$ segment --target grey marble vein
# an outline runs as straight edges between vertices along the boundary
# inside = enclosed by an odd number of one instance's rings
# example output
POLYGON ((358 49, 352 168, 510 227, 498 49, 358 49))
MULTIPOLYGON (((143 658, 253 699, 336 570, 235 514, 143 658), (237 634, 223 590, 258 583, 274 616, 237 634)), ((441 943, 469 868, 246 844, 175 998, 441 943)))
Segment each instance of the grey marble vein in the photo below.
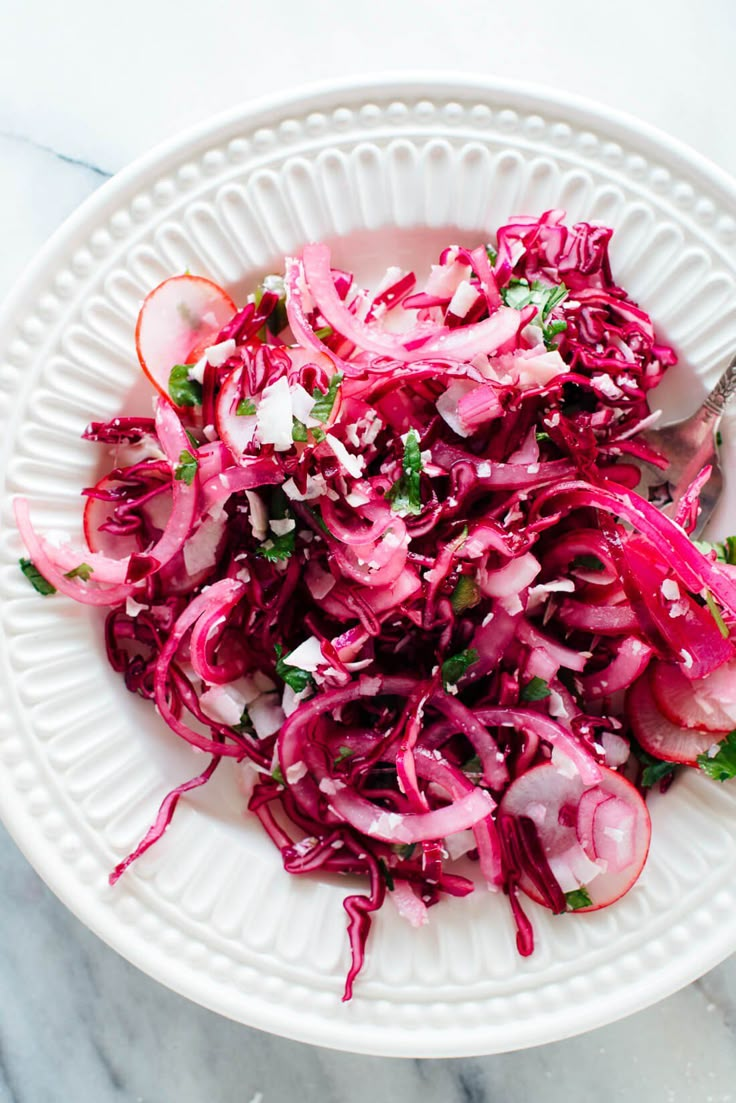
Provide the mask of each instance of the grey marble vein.
POLYGON ((71 156, 38 141, 30 136, 0 129, 0 139, 27 146, 34 150, 49 155, 65 164, 79 167, 93 174, 103 180, 110 178, 112 173, 86 160, 71 156))

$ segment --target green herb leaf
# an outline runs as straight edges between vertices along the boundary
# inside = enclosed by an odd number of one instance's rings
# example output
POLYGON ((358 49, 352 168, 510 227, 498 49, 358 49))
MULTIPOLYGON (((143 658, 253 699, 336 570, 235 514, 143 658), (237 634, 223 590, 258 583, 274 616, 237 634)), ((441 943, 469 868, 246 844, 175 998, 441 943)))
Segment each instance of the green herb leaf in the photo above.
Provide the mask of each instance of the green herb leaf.
POLYGON ((293 554, 295 547, 295 529, 281 535, 271 537, 259 545, 255 553, 271 562, 282 561, 289 558, 293 554))
POLYGON ((323 422, 327 422, 332 411, 343 376, 339 373, 335 373, 331 378, 327 392, 323 392, 316 388, 313 390, 312 396, 315 402, 310 415, 317 420, 323 422))
POLYGON ((642 763, 644 767, 640 781, 642 788, 651 788, 660 781, 674 773, 677 768, 677 764, 671 762, 659 760, 649 755, 645 752, 639 750, 636 755, 642 763))
POLYGON ((175 404, 180 407, 192 407, 202 404, 202 386, 198 381, 189 379, 189 375, 192 365, 180 364, 174 366, 169 374, 168 388, 170 396, 175 404))
POLYGON ((280 765, 276 764, 271 773, 271 777, 280 785, 285 786, 285 781, 280 765))
POLYGON ((455 685, 466 672, 471 665, 478 661, 479 655, 477 650, 473 649, 467 649, 449 658, 443 662, 441 669, 442 680, 446 688, 450 685, 455 685))
POLYGON ((723 440, 722 433, 720 429, 716 431, 715 438, 716 446, 720 448, 722 446, 723 440))
POLYGON ((334 331, 332 327, 327 325, 314 330, 314 334, 319 340, 324 341, 328 338, 333 335, 334 331))
POLYGON ((413 843, 409 844, 403 844, 393 847, 398 857, 402 860, 409 860, 412 856, 418 844, 413 843))
POLYGON ((605 570, 605 565, 598 557, 592 554, 581 554, 572 560, 570 566, 572 570, 583 570, 595 572, 601 572, 605 570))
POLYGON ((545 431, 536 431, 536 437, 537 443, 543 443, 548 441, 551 439, 549 433, 545 431))
POLYGON ((571 891, 565 894, 565 898, 569 910, 576 910, 591 906, 593 902, 586 888, 584 886, 576 890, 571 891))
POLYGON ((180 453, 179 460, 179 465, 175 470, 175 479, 186 482, 186 485, 191 486, 195 478, 198 467, 198 460, 191 452, 185 450, 180 453))
POLYGON ((729 733, 719 744, 719 751, 712 757, 706 752, 697 756, 698 765, 706 774, 715 780, 723 782, 736 776, 736 730, 729 733))
POLYGON ((254 401, 250 398, 243 398, 238 403, 236 409, 236 416, 250 416, 255 415, 256 409, 254 401))
POLYGON ((394 891, 395 885, 392 873, 387 864, 383 858, 379 858, 377 862, 380 871, 383 877, 389 891, 394 891))
POLYGON ((559 320, 554 320, 548 324, 542 326, 543 338, 546 348, 549 350, 555 349, 557 345, 554 338, 567 330, 567 322, 561 319, 559 320))
POLYGON ((338 765, 355 754, 355 750, 353 748, 346 746, 341 746, 338 751, 337 755, 334 759, 334 764, 338 765))
POLYGON ((525 703, 539 701, 549 697, 551 693, 548 684, 545 679, 535 675, 522 689, 520 693, 520 700, 525 703))
POLYGON ((318 427, 316 427, 310 430, 314 441, 317 443, 320 443, 325 440, 326 434, 325 430, 318 427))
POLYGON ((65 573, 65 577, 69 579, 79 578, 81 581, 88 582, 93 572, 93 568, 85 563, 82 564, 65 573))
POLYGON ((307 442, 308 437, 307 429, 305 424, 296 418, 293 419, 292 438, 295 442, 307 442))
POLYGON ((23 574, 37 592, 43 596, 49 596, 57 593, 56 588, 39 572, 30 559, 22 558, 18 560, 20 568, 23 574))
POLYGON ((483 766, 480 757, 476 754, 463 764, 462 769, 464 773, 471 775, 479 775, 483 773, 483 766))
POLYGON ((481 596, 480 589, 474 579, 474 578, 468 575, 462 575, 458 580, 454 590, 450 597, 450 601, 454 612, 458 615, 462 614, 466 610, 475 606, 479 603, 481 596))
POLYGON ((276 645, 275 649, 277 657, 276 668, 276 674, 297 693, 303 692, 309 686, 313 684, 313 681, 311 673, 288 663, 288 656, 284 657, 283 653, 283 649, 281 645, 276 645))
POLYGON ((531 323, 540 327, 545 345, 549 349, 555 348, 554 338, 567 329, 567 323, 562 319, 556 319, 548 323, 547 321, 553 310, 561 304, 569 293, 566 285, 546 285, 537 280, 530 285, 526 279, 512 279, 501 291, 502 299, 507 306, 520 310, 529 305, 537 307, 537 313, 531 323))
POLYGON ((259 307, 265 291, 275 292, 279 297, 278 302, 267 320, 265 328, 277 336, 286 326, 288 322, 286 311, 286 293, 284 276, 276 274, 272 274, 265 277, 262 283, 255 291, 255 305, 259 307))
POLYGON ((415 429, 410 429, 406 436, 402 465, 402 475, 386 493, 385 497, 391 502, 393 511, 417 515, 422 512, 421 491, 421 479, 422 465, 419 435, 415 429))
POLYGON ((711 542, 699 540, 693 542, 694 544, 702 554, 709 555, 710 552, 715 551, 717 561, 724 562, 736 566, 736 536, 731 536, 726 538, 723 542, 711 542))
POLYGON ((485 248, 488 259, 491 265, 495 265, 497 258, 497 251, 490 244, 486 244, 485 248))
POLYGON ((728 639, 731 634, 723 619, 722 613, 714 598, 710 590, 706 589, 705 594, 705 599, 707 607, 713 618, 723 638, 728 639))

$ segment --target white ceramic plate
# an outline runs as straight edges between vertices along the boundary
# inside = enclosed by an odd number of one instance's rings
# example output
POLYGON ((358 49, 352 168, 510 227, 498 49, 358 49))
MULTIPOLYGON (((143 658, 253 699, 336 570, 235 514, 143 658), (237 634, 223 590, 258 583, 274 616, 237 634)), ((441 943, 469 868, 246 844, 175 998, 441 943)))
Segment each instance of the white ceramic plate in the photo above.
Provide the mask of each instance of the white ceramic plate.
MULTIPOLYGON (((506 903, 484 892, 433 908, 430 926, 415 933, 387 906, 375 924, 368 961, 350 1006, 339 1002, 348 959, 341 886, 290 878, 257 825, 245 820, 232 775, 223 767, 209 786, 181 804, 166 836, 111 890, 106 874, 146 830, 164 792, 199 768, 194 753, 164 729, 151 708, 127 693, 104 659, 99 616, 64 599, 39 600, 16 568, 22 550, 11 520, 11 495, 27 494, 39 526, 75 531, 80 523, 79 489, 91 482, 100 452, 78 438, 85 424, 149 402, 136 365, 132 332, 140 300, 160 279, 187 268, 220 281, 239 299, 256 279, 310 239, 334 241, 336 260, 370 278, 388 263, 427 264, 446 242, 478 243, 509 215, 565 206, 571 218, 599 219, 615 226, 614 271, 699 372, 677 368, 661 390, 669 414, 691 408, 736 342, 736 196, 733 184, 694 154, 636 123, 557 95, 486 82, 425 78, 322 89, 232 112, 152 153, 104 186, 52 240, 6 306, 0 327, 0 446, 4 454, 0 564, 0 666, 4 706, 0 723, 0 810, 9 830, 46 882, 85 923, 141 969, 195 1001, 245 1023, 298 1039, 371 1054, 446 1056, 497 1052, 570 1036, 652 1003, 699 975, 736 947, 736 785, 720 787, 692 774, 652 806, 655 838, 644 876, 624 901, 595 915, 557 917, 530 906, 539 941, 533 958, 518 959, 506 903)), ((733 485, 715 526, 725 532, 736 508, 733 485)), ((727 431, 729 459, 736 460, 732 431, 727 431)))

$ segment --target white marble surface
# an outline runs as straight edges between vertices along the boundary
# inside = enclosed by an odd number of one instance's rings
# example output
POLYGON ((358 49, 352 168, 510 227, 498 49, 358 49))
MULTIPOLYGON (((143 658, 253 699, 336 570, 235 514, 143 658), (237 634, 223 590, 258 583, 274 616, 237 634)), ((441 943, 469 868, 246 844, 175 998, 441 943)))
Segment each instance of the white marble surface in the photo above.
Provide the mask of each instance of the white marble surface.
MULTIPOLYGON (((576 92, 639 115, 699 149, 726 169, 736 173, 736 133, 730 123, 736 29, 732 0, 620 0, 614 5, 595 5, 586 0, 529 0, 517 6, 495 0, 372 0, 257 3, 253 0, 219 0, 187 9, 168 0, 129 0, 124 6, 77 0, 61 5, 45 0, 4 0, 0 59, 0 295, 57 225, 110 174, 169 134, 243 99, 324 77, 407 69, 445 69, 530 79, 576 92)), ((0 832, 0 1103, 202 1103, 248 1103, 262 1092, 262 1103, 399 1100, 524 1103, 542 1098, 551 1103, 588 1098, 635 1103, 725 1103, 736 1098, 736 959, 657 1007, 587 1036, 519 1054, 467 1061, 391 1061, 341 1055, 283 1041, 234 1025, 184 1001, 135 971, 80 925, 47 891, 5 834, 0 832)))

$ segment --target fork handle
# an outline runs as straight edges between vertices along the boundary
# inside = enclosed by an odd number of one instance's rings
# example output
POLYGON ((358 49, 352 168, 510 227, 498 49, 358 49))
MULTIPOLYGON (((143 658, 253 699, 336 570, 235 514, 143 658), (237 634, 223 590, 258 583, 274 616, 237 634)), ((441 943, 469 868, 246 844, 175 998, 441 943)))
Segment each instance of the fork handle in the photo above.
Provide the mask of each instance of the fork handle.
POLYGON ((736 392, 736 357, 734 357, 713 389, 703 402, 701 409, 706 416, 716 417, 721 415, 732 397, 736 392))

